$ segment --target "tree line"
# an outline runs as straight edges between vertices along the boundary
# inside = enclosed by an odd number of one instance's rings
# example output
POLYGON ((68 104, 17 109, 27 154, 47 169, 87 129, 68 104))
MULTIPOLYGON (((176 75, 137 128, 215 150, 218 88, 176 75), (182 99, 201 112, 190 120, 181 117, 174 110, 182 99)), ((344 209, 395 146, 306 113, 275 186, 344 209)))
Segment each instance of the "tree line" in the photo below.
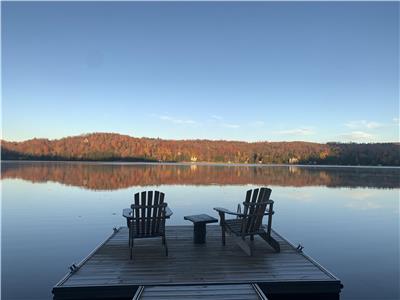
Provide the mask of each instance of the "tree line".
POLYGON ((199 140, 168 140, 149 138, 138 138, 112 133, 94 133, 84 135, 63 138, 58 140, 38 139, 33 139, 21 142, 2 141, 1 156, 2 160, 44 160, 99 161, 136 161, 159 162, 199 162, 261 164, 316 164, 339 165, 367 165, 400 166, 400 143, 329 143, 325 144, 305 142, 255 142, 199 140))

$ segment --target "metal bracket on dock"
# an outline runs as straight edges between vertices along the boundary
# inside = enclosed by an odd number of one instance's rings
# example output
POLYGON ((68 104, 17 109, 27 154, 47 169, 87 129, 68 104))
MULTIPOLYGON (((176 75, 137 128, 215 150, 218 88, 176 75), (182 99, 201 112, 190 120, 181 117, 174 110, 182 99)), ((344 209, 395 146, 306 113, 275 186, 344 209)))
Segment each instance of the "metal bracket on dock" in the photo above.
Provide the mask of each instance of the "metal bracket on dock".
POLYGON ((299 244, 296 249, 298 252, 302 252, 302 251, 304 248, 300 243, 299 244))
POLYGON ((74 273, 80 268, 78 267, 74 264, 72 264, 69 268, 71 273, 74 273))

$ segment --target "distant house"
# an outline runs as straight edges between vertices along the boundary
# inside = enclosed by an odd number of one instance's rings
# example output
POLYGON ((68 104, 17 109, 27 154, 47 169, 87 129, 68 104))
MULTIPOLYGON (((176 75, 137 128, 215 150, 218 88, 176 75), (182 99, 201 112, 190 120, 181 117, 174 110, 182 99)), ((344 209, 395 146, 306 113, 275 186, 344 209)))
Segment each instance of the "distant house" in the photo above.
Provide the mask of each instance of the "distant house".
POLYGON ((191 162, 196 162, 197 161, 197 157, 195 156, 191 156, 191 162))
POLYGON ((299 159, 295 157, 291 158, 289 158, 289 162, 288 160, 289 164, 295 164, 299 162, 299 159))

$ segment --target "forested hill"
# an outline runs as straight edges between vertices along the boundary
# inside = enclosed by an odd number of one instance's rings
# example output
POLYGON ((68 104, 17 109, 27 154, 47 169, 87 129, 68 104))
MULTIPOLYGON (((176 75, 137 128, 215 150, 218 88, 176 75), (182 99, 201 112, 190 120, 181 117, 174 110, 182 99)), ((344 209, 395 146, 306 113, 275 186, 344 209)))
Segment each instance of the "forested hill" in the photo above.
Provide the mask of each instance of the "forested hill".
POLYGON ((72 160, 101 161, 142 161, 175 162, 207 162, 230 163, 255 163, 314 164, 364 165, 400 166, 400 143, 381 143, 367 144, 345 143, 332 143, 324 144, 304 142, 255 142, 196 140, 167 140, 147 138, 138 138, 110 133, 94 133, 55 140, 41 139, 35 139, 19 142, 2 141, 1 156, 2 160, 72 160))

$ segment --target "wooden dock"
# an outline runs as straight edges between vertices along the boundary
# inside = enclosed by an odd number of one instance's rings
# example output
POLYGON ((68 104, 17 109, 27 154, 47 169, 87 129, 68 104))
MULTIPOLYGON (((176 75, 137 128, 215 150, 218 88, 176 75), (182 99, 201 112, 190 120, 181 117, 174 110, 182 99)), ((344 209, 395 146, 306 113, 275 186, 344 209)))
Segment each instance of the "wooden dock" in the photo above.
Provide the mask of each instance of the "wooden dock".
MULTIPOLYGON (((206 244, 193 244, 193 226, 166 226, 169 256, 165 256, 160 238, 135 240, 134 259, 129 261, 128 230, 125 226, 115 230, 111 236, 80 263, 72 267, 70 272, 53 287, 54 299, 132 299, 140 288, 151 292, 163 290, 167 299, 167 290, 175 292, 183 286, 191 286, 195 288, 183 288, 183 291, 194 291, 202 287, 206 289, 232 290, 229 285, 240 285, 245 289, 254 283, 270 299, 338 299, 342 285, 339 279, 296 248, 276 232, 271 233, 281 246, 281 252, 277 253, 259 237, 254 237, 254 255, 249 257, 227 236, 226 246, 221 245, 221 231, 219 225, 208 225, 206 244)), ((150 299, 145 297, 147 293, 143 293, 143 299, 150 299)), ((159 298, 163 298, 158 291, 159 298)))
POLYGON ((132 300, 156 300, 160 299, 167 300, 184 300, 188 299, 195 300, 203 300, 207 299, 222 300, 262 300, 267 299, 264 293, 260 289, 257 284, 233 284, 219 285, 216 284, 212 285, 189 285, 173 286, 169 285, 159 286, 140 286, 132 300))

